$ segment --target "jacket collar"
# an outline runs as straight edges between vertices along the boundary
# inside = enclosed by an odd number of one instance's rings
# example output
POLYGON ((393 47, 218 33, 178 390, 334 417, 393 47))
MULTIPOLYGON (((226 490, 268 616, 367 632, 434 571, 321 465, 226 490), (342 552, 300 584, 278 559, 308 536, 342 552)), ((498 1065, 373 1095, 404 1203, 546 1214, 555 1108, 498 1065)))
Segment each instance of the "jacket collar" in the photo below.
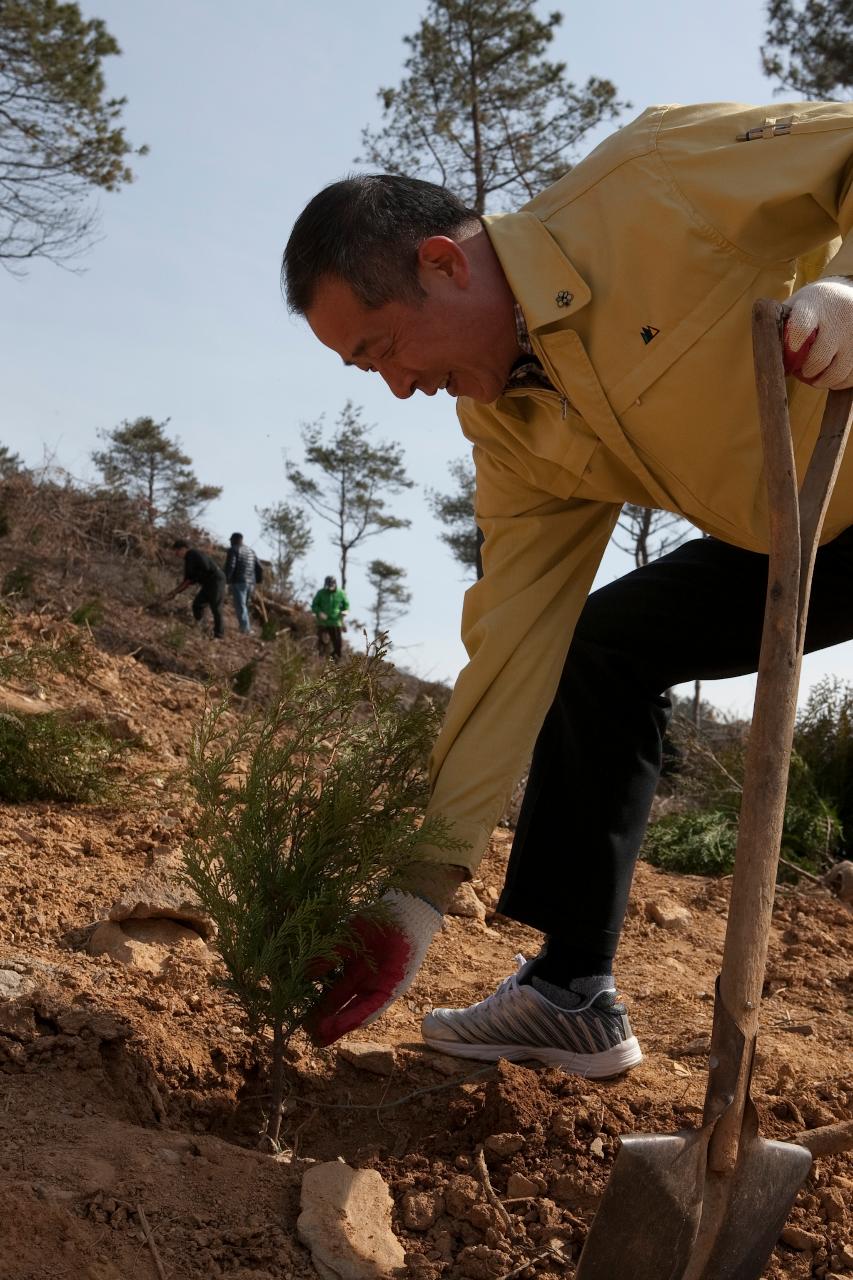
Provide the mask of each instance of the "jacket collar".
POLYGON ((515 298, 522 309, 530 333, 572 317, 591 300, 591 290, 537 216, 527 211, 520 212, 487 216, 483 220, 488 235, 515 298))

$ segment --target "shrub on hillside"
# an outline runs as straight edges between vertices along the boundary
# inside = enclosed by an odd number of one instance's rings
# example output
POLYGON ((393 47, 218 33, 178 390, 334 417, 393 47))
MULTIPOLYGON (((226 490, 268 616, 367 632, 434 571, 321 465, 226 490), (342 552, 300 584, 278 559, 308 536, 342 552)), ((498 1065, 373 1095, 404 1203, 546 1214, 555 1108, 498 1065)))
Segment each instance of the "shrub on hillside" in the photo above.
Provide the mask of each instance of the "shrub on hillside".
POLYGON ((106 800, 114 794, 117 785, 116 764, 123 747, 95 723, 79 724, 68 722, 56 713, 20 717, 0 712, 0 800, 11 803, 45 800, 86 803, 106 800))
POLYGON ((105 614, 103 602, 96 598, 82 603, 73 610, 70 615, 70 621, 74 624, 80 626, 97 626, 103 621, 105 614))
POLYGON ((2 594, 8 596, 26 596, 31 593, 33 585, 33 573, 27 566, 18 565, 9 570, 4 577, 2 587, 2 594))
POLYGON ((733 867, 737 833, 736 821, 732 814, 717 810, 698 810, 680 814, 669 814, 652 823, 647 832, 643 848, 643 857, 653 865, 667 871, 689 874, 722 875, 730 873, 733 867))
POLYGON ((805 707, 798 717, 795 735, 795 748, 809 770, 815 789, 838 816, 843 830, 842 843, 847 850, 853 849, 853 685, 828 675, 812 687, 805 707))
MULTIPOLYGON (((679 763, 674 793, 683 811, 669 814, 649 825, 641 855, 653 864, 672 871, 697 874, 727 874, 733 868, 747 743, 747 732, 721 733, 714 746, 682 722, 673 722, 673 736, 678 748, 679 763)), ((843 830, 831 795, 827 794, 826 782, 801 753, 802 736, 798 725, 790 766, 781 850, 782 858, 816 874, 826 869, 842 849, 843 830)), ((791 869, 780 868, 781 879, 792 877, 791 869)))

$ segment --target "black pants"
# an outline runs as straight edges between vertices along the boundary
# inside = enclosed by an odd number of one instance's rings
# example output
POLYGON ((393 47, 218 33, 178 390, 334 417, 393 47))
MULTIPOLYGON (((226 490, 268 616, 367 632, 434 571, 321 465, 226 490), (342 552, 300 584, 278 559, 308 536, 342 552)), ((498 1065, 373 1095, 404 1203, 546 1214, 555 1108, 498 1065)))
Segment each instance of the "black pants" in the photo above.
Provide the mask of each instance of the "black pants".
POLYGON ((224 577, 220 580, 204 584, 193 599, 192 606, 192 612, 196 621, 201 621, 206 607, 210 608, 213 620, 213 631, 214 637, 219 638, 224 637, 223 607, 225 591, 225 581, 224 577))
MULTIPOLYGON (((498 911, 577 947, 606 956, 615 956, 636 861, 661 768, 662 741, 671 710, 665 690, 693 679, 711 680, 754 672, 757 668, 767 579, 767 558, 712 539, 699 539, 591 594, 581 615, 554 700, 538 738, 498 911)), ((811 652, 853 637, 853 527, 817 552, 805 648, 811 652)))
POLYGON ((342 628, 338 626, 322 625, 318 627, 318 652, 321 657, 325 656, 327 643, 331 643, 332 657, 336 660, 340 659, 342 652, 342 628))

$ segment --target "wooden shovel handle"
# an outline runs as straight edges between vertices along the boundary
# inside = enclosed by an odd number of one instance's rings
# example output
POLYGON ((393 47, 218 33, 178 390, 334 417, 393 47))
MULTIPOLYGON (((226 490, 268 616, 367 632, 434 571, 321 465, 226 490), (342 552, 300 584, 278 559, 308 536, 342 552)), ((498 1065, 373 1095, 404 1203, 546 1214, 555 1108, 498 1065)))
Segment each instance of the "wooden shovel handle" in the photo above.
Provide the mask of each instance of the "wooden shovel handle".
POLYGON ((747 752, 735 863, 720 982, 720 997, 745 1037, 746 1047, 734 1096, 716 1124, 709 1149, 709 1166, 722 1174, 735 1167, 764 977, 780 848, 809 592, 817 545, 850 426, 853 390, 829 393, 820 432, 799 496, 785 389, 781 334, 784 311, 779 303, 760 299, 753 308, 753 337, 757 389, 769 507, 769 560, 768 583, 755 702, 747 752))

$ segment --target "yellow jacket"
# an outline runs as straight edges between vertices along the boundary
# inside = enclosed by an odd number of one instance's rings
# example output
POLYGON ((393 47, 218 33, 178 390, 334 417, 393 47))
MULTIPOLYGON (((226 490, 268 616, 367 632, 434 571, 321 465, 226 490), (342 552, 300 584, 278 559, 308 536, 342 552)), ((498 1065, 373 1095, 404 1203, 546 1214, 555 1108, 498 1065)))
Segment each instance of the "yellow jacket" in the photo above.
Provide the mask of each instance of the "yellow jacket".
MULTIPOLYGON (((475 448, 477 521, 484 534, 483 578, 466 593, 461 632, 470 659, 457 681, 431 763, 432 793, 428 812, 444 815, 469 847, 463 855, 427 850, 425 856, 475 867, 522 769, 553 697, 576 623, 623 502, 672 510, 718 538, 750 550, 767 550, 767 516, 752 366, 750 316, 754 298, 783 298, 815 275, 853 275, 853 236, 839 245, 853 221, 853 103, 650 108, 519 212, 486 219, 487 232, 528 325, 532 346, 557 390, 510 390, 490 406, 459 400, 462 429, 475 448)), ((788 388, 798 470, 807 463, 819 424, 824 395, 796 381, 788 388)), ((824 542, 853 522, 853 449, 844 463, 825 527, 824 542)))

